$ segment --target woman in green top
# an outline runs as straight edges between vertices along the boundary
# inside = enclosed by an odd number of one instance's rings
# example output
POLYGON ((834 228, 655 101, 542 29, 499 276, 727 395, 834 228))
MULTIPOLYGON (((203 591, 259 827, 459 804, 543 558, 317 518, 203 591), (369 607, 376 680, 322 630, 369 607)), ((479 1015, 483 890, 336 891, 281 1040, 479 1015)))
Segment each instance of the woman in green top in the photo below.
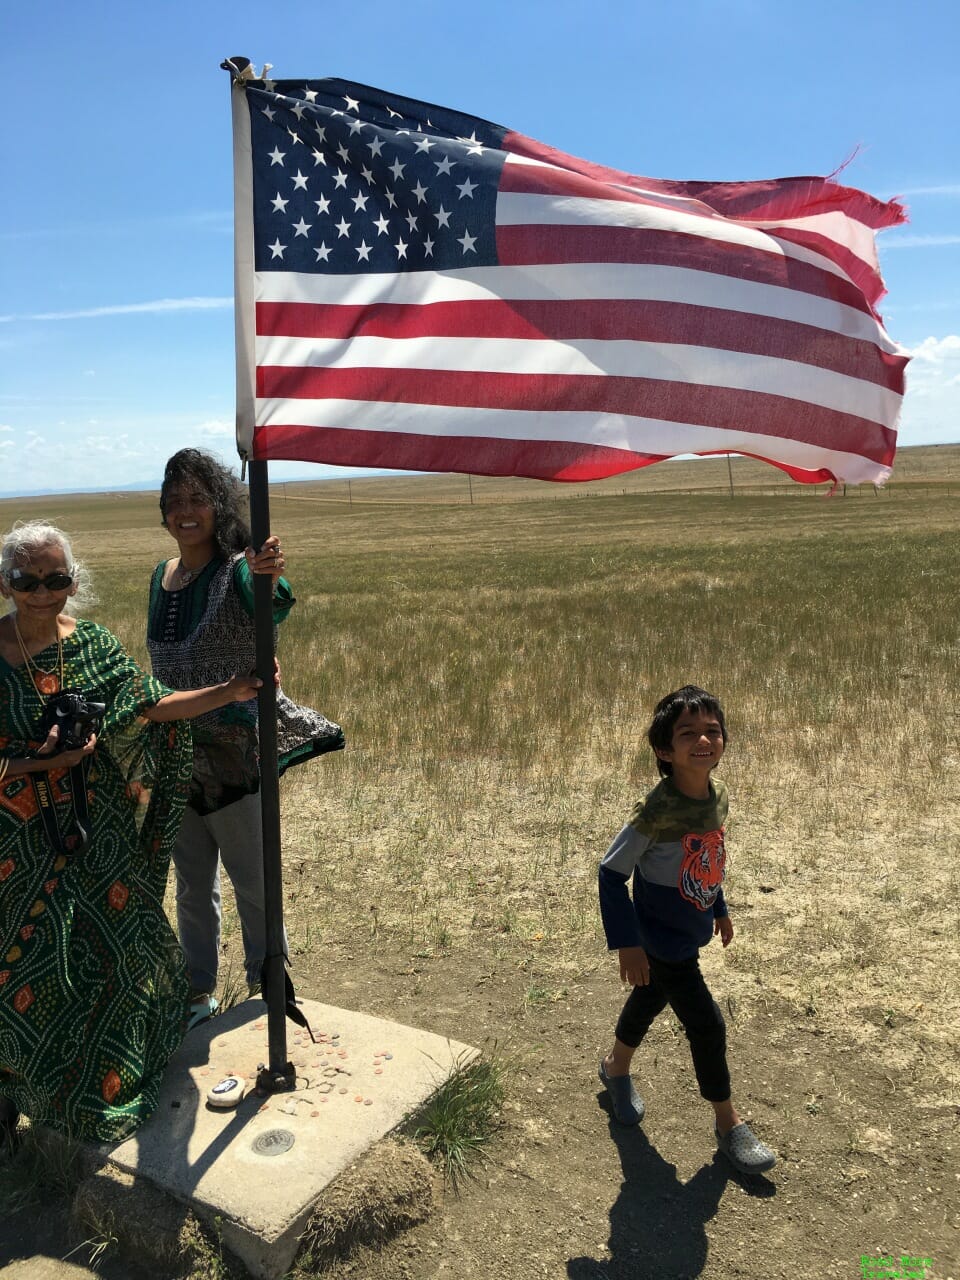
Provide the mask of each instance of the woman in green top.
POLYGON ((86 579, 64 534, 50 524, 17 525, 5 538, 0 556, 0 595, 13 606, 0 621, 0 1126, 10 1134, 18 1113, 78 1138, 112 1141, 125 1137, 155 1109, 163 1068, 184 1033, 190 990, 177 943, 162 907, 171 850, 186 797, 191 769, 190 729, 172 722, 251 698, 260 682, 245 674, 190 693, 173 692, 138 669, 109 630, 72 616, 86 579), (65 689, 106 706, 102 727, 77 748, 60 749, 60 730, 42 728, 44 709, 65 689))
MULTIPOLYGON (((209 453, 186 448, 169 458, 159 499, 164 527, 177 543, 179 556, 157 564, 151 581, 147 639, 154 675, 172 688, 189 690, 221 678, 212 673, 253 669, 255 661, 252 573, 268 573, 274 581, 274 622, 281 623, 296 602, 283 576, 284 558, 278 537, 270 536, 257 553, 252 549, 244 511, 246 492, 233 474, 209 453)), ((172 856, 176 870, 178 928, 192 986, 192 1020, 197 1022, 215 1012, 221 924, 220 862, 233 883, 241 925, 246 980, 251 994, 258 992, 266 948, 256 700, 211 712, 194 723, 194 757, 188 804, 172 856)), ((343 746, 343 731, 316 711, 295 704, 277 689, 279 770, 343 746)))

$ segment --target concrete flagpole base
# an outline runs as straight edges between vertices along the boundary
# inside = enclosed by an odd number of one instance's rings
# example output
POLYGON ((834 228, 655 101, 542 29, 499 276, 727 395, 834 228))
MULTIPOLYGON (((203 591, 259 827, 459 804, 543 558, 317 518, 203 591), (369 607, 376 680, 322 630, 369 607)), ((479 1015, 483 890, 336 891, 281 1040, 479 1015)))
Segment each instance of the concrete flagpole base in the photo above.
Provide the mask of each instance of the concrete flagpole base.
POLYGON ((288 1271, 308 1221, 330 1184, 427 1103, 439 1087, 478 1055, 470 1046, 397 1023, 305 1000, 301 1006, 319 1042, 291 1024, 289 1055, 296 1069, 296 1089, 260 1097, 253 1091, 258 1067, 267 1057, 267 1008, 261 1000, 247 1000, 190 1032, 168 1067, 157 1112, 139 1132, 119 1146, 99 1148, 103 1164, 147 1180, 217 1229, 223 1242, 260 1280, 276 1280, 288 1271), (246 1078, 248 1091, 236 1109, 219 1111, 205 1101, 210 1088, 228 1075, 246 1078))

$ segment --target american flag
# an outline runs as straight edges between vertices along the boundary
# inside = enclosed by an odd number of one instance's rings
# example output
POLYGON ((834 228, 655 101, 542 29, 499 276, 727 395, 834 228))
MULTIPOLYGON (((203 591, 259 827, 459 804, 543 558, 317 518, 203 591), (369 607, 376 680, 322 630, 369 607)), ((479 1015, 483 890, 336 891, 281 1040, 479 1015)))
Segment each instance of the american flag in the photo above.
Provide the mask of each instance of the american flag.
POLYGON ((475 117, 339 79, 248 81, 235 87, 239 451, 257 459, 293 459, 376 468, 526 476, 574 482, 616 474, 678 455, 736 452, 769 461, 800 481, 883 482, 893 462, 907 356, 886 334, 876 307, 883 293, 873 232, 905 220, 901 207, 820 177, 722 183, 652 180, 592 164, 475 117))

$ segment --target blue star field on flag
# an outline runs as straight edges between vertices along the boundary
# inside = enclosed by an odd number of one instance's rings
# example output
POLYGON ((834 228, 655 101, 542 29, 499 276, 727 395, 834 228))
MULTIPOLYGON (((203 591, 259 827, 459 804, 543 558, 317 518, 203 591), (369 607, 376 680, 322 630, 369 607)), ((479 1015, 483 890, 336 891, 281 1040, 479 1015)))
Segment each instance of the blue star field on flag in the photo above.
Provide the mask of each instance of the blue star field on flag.
POLYGON ((424 105, 338 79, 254 83, 248 88, 254 185, 255 259, 257 269, 317 273, 347 273, 440 270, 497 263, 494 218, 498 182, 505 158, 498 148, 505 131, 442 107, 424 109, 424 105))

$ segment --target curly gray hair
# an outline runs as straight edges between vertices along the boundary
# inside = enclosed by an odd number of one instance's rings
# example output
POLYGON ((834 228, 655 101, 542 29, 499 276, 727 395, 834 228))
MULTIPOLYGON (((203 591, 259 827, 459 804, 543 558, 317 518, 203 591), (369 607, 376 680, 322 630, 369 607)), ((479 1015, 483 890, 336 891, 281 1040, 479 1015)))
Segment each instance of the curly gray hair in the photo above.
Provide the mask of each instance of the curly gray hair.
POLYGON ((63 531, 48 522, 41 521, 15 522, 11 530, 4 535, 0 557, 0 576, 8 584, 11 571, 28 563, 34 553, 50 546, 58 546, 62 549, 66 563, 75 580, 78 591, 67 599, 64 609, 69 614, 76 615, 96 604, 97 598, 93 589, 91 575, 85 566, 74 557, 69 539, 63 531))

